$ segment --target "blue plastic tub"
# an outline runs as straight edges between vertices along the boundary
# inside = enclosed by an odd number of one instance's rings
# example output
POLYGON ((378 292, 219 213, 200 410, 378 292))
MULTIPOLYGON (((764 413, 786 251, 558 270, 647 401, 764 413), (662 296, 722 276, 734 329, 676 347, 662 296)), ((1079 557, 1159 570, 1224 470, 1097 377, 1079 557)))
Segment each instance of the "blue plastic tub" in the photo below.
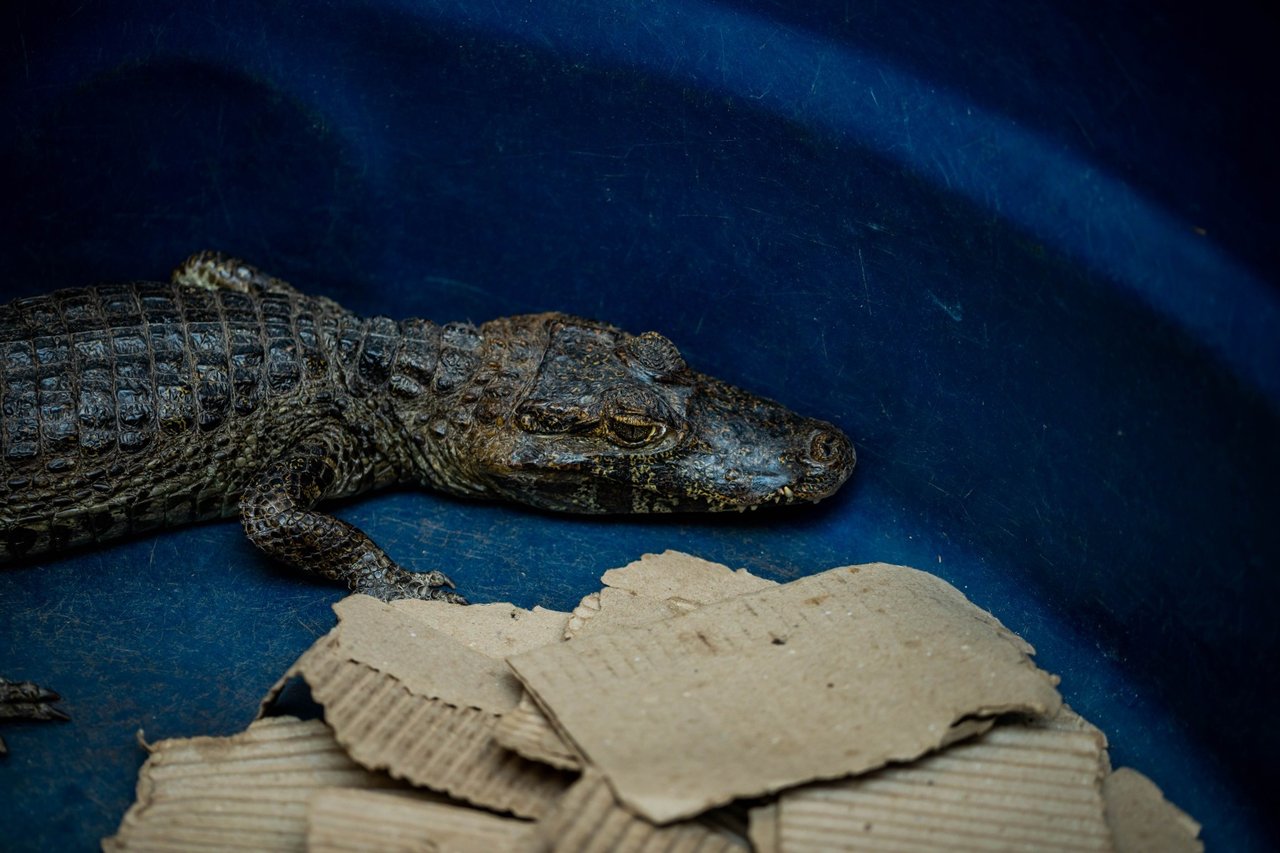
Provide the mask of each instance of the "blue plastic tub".
MULTIPOLYGON (((1111 735, 1114 762, 1139 768, 1200 821, 1215 850, 1266 849, 1277 837, 1264 808, 1280 755, 1269 704, 1280 639, 1277 519, 1280 505, 1280 241, 1276 240, 1275 30, 1252 5, 1228 0, 1208 13, 1153 3, 958 3, 566 2, 51 4, 0 12, 3 51, 0 272, 4 298, 99 280, 160 277, 194 249, 221 248, 357 310, 449 321, 555 308, 670 335, 695 366, 842 425, 857 442, 861 467, 842 493, 817 509, 737 518, 579 519, 410 492, 372 496, 341 509, 412 569, 445 568, 474 600, 569 608, 601 573, 644 552, 676 547, 782 580, 842 564, 884 559, 934 570, 1031 641, 1071 704, 1111 735)), ((343 592, 267 563, 231 522, 175 531, 0 573, 0 674, 37 680, 63 691, 72 724, 4 727, 13 754, 0 762, 0 848, 88 849, 118 825, 144 755, 133 740, 239 731, 274 678, 333 621, 329 607, 343 592)))

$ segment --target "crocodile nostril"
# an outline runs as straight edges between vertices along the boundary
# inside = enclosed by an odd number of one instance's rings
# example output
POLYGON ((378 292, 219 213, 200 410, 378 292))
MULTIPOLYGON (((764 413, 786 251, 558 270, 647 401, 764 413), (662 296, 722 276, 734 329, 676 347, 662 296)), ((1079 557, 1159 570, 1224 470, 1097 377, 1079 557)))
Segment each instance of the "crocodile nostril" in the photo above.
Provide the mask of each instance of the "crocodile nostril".
POLYGON ((851 456, 852 448, 847 438, 839 430, 821 428, 816 430, 810 435, 808 450, 809 459, 813 462, 822 466, 831 467, 841 464, 851 456))

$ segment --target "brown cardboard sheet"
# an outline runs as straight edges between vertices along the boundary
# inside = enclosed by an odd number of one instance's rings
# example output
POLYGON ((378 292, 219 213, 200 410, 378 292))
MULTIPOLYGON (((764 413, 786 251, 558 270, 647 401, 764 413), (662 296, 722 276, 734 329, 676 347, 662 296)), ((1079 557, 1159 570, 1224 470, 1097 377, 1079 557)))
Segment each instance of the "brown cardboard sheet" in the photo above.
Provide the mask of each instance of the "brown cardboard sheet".
POLYGON ((497 713, 513 708, 519 700, 520 688, 500 660, 448 635, 433 624, 432 618, 440 616, 439 609, 430 607, 433 602, 405 601, 392 605, 364 595, 351 595, 334 605, 340 622, 334 632, 337 645, 342 655, 396 679, 405 689, 419 697, 437 699, 454 706, 478 708, 497 713))
MULTIPOLYGON (((602 578, 607 587, 585 597, 569 618, 563 635, 569 639, 660 620, 692 611, 705 604, 776 585, 771 581, 676 551, 669 550, 661 554, 647 554, 623 567, 607 571, 602 578)), ((501 744, 527 758, 567 770, 581 768, 581 759, 527 694, 515 709, 504 714, 498 725, 496 736, 501 744)))
POLYGON ((1118 768, 1106 778, 1102 788, 1106 806, 1106 815, 1117 853, 1201 853, 1205 846, 1199 839, 1200 825, 1188 815, 1166 800, 1161 790, 1142 774, 1129 768, 1118 768))
POLYGON ((542 708, 588 761, 600 768, 624 805, 658 824, 687 817, 739 797, 756 796, 815 779, 829 779, 915 758, 975 728, 969 720, 1011 711, 1051 714, 1061 705, 1053 678, 1030 663, 1031 648, 941 579, 917 570, 881 564, 840 568, 782 586, 758 589, 663 621, 612 630, 512 656, 508 661, 542 708))
POLYGON ((326 788, 315 794, 309 803, 306 841, 308 853, 438 853, 513 853, 528 849, 533 825, 526 821, 498 816, 479 810, 405 795, 401 793, 343 788, 326 788))
POLYGON ((347 757, 323 721, 279 717, 255 721, 245 732, 228 737, 199 737, 155 742, 139 774, 136 801, 125 814, 116 835, 103 840, 104 851, 260 850, 265 851, 302 851, 305 847, 307 803, 314 793, 324 787, 377 788, 396 784, 385 776, 371 773, 347 757))
POLYGON ((1111 851, 1111 834, 1105 821, 1101 784, 1109 769, 1103 734, 1065 708, 1055 718, 998 725, 982 735, 907 764, 888 767, 849 779, 794 788, 779 795, 775 820, 762 812, 763 824, 752 827, 752 837, 775 835, 761 847, 795 853, 830 851, 950 851, 964 849, 1002 851, 1111 851))

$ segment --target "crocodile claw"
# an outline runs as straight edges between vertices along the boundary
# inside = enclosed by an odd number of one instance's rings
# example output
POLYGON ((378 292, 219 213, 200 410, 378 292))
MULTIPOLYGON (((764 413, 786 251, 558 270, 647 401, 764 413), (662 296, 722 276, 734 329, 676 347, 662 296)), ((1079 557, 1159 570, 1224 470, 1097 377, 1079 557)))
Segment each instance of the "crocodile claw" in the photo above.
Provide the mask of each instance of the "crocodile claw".
POLYGON ((386 573, 379 577, 356 587, 355 591, 387 601, 406 598, 425 600, 437 600, 464 605, 468 603, 464 596, 452 591, 455 585, 444 573, 437 571, 414 573, 400 570, 386 573))
MULTIPOLYGON (((0 720, 15 719, 67 721, 70 717, 51 703, 61 700, 59 694, 28 681, 16 682, 0 677, 0 720)), ((0 738, 0 755, 7 753, 4 743, 0 738)))

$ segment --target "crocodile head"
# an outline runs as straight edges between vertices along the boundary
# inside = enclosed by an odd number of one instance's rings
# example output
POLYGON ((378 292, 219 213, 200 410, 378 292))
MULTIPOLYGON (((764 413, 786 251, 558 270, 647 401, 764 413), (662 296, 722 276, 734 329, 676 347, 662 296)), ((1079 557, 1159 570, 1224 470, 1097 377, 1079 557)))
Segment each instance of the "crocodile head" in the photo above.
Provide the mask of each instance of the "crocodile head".
POLYGON ((764 504, 819 500, 832 494, 848 477, 856 463, 852 445, 839 429, 826 422, 798 416, 784 407, 688 368, 674 344, 654 331, 635 336, 611 326, 555 313, 495 320, 479 329, 492 376, 472 386, 470 397, 476 401, 465 427, 453 431, 448 457, 464 470, 462 491, 501 496, 547 509, 595 513, 747 510, 764 504))

